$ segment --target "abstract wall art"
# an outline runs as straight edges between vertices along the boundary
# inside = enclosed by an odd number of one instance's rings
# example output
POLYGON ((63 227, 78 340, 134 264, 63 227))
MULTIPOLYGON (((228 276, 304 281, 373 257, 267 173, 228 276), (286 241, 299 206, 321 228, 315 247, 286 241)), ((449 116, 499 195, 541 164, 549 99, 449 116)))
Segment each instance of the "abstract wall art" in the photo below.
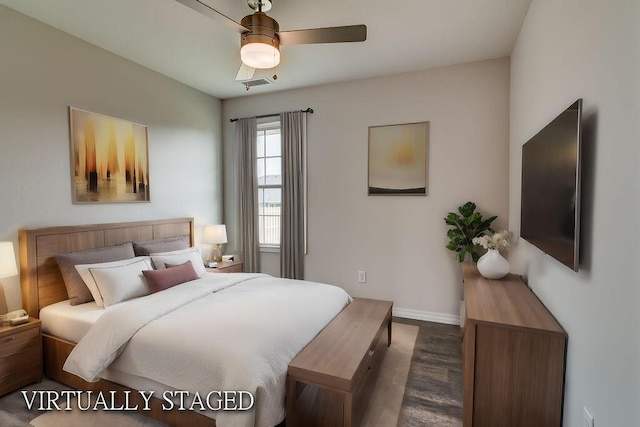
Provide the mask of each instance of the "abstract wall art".
POLYGON ((150 202, 148 147, 148 130, 147 126, 108 116, 69 107, 70 124, 72 189, 73 203, 150 202))
POLYGON ((426 195, 428 186, 428 138, 429 122, 376 126, 369 127, 368 156, 368 195, 426 195))

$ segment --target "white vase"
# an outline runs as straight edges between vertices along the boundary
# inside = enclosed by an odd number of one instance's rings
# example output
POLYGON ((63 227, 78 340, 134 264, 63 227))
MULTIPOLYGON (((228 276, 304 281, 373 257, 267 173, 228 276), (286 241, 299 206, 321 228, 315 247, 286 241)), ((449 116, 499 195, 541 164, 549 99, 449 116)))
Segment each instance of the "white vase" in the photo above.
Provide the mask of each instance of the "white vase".
POLYGON ((499 279, 504 277, 509 272, 510 268, 509 262, 501 255, 497 249, 489 249, 484 255, 480 257, 477 263, 477 268, 482 276, 489 279, 499 279))

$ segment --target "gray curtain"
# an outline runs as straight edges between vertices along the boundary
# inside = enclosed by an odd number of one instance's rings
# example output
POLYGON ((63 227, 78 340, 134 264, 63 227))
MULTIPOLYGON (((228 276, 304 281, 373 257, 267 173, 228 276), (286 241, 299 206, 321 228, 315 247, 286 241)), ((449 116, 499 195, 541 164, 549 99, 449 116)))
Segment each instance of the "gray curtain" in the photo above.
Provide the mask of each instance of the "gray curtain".
POLYGON ((306 182, 305 178, 306 158, 306 114, 298 111, 280 113, 282 142, 282 180, 281 251, 280 263, 281 269, 281 276, 285 278, 304 279, 304 255, 306 251, 306 182))
POLYGON ((258 217, 258 187, 256 173, 256 148, 257 126, 256 117, 240 119, 236 122, 236 155, 237 185, 239 224, 238 230, 244 265, 244 272, 259 272, 260 268, 259 234, 258 217))

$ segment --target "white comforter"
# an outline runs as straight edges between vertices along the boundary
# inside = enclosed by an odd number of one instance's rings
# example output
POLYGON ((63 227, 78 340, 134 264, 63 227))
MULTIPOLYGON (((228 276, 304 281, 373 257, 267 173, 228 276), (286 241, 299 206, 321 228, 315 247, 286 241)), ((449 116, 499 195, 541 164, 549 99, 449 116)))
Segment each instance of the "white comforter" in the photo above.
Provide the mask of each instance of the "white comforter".
POLYGON ((324 328, 350 301, 348 294, 338 287, 310 282, 282 279, 260 274, 206 274, 203 278, 177 286, 158 293, 132 300, 110 307, 72 351, 64 366, 65 370, 90 381, 97 381, 104 370, 110 366, 125 373, 151 379, 177 390, 187 390, 204 396, 211 391, 244 390, 253 393, 255 400, 254 409, 246 412, 218 412, 205 414, 215 419, 218 427, 272 427, 284 419, 284 398, 287 366, 294 356, 324 328))

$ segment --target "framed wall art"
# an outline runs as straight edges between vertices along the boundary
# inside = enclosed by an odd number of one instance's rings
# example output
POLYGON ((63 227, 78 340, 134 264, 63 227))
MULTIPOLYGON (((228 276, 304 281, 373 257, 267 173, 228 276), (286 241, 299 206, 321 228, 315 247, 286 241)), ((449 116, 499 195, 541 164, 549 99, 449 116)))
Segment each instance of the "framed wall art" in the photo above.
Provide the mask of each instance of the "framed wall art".
POLYGON ((426 195, 428 186, 428 140, 429 122, 412 123, 369 127, 368 154, 368 195, 426 195))
POLYGON ((108 116, 69 107, 70 127, 72 189, 73 203, 150 202, 148 147, 148 130, 147 126, 108 116))

